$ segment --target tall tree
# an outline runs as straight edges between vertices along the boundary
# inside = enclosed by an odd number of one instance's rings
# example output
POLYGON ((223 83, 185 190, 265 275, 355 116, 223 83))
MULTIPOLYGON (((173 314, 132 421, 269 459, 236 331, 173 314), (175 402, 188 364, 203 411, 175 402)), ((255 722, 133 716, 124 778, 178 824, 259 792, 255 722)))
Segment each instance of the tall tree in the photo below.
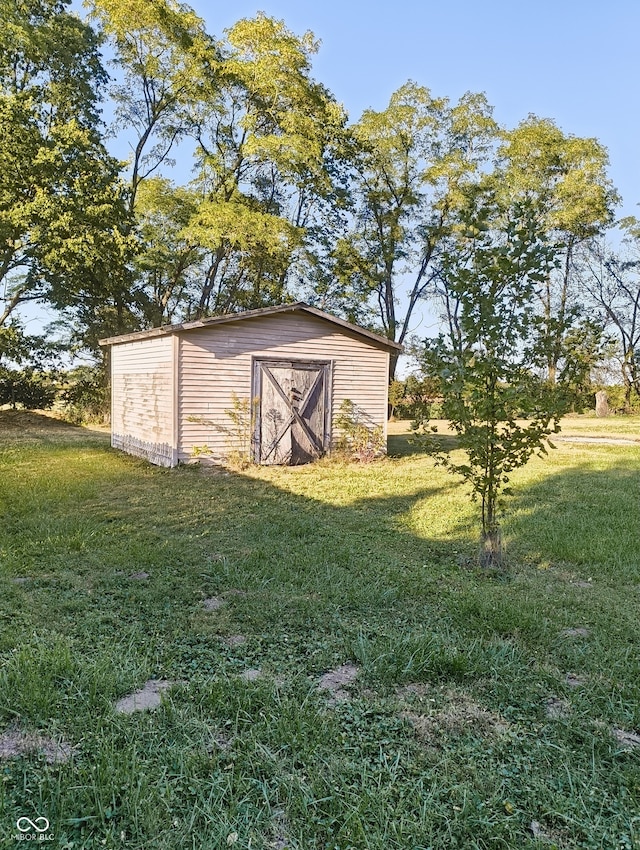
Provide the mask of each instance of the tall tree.
POLYGON ((0 298, 0 325, 6 323, 19 305, 27 301, 51 301, 58 305, 68 305, 87 291, 100 292, 108 280, 122 302, 126 288, 120 287, 128 248, 125 233, 126 212, 117 161, 108 155, 102 142, 99 109, 100 92, 106 77, 100 61, 98 39, 93 30, 68 11, 64 0, 0 0, 0 164, 0 283, 4 294, 0 298))
POLYGON ((195 242, 207 252, 207 261, 195 315, 257 307, 286 299, 293 267, 308 247, 310 235, 321 208, 337 195, 329 164, 346 118, 343 111, 326 89, 311 78, 311 59, 318 46, 310 32, 298 38, 281 22, 260 14, 254 19, 240 21, 227 32, 218 71, 216 95, 193 104, 190 116, 192 132, 197 142, 197 185, 203 200, 190 228, 195 242))
POLYGON ((207 34, 204 23, 188 5, 169 0, 91 0, 90 5, 93 20, 98 22, 102 33, 111 43, 115 54, 114 63, 118 70, 118 80, 110 88, 115 107, 115 130, 124 133, 131 147, 129 209, 134 211, 139 185, 166 164, 170 164, 171 153, 186 132, 184 104, 201 97, 206 84, 208 97, 214 97, 218 49, 213 38, 207 34))
POLYGON ((555 384, 562 372, 573 361, 563 355, 585 317, 582 308, 584 300, 574 266, 578 248, 612 223, 614 207, 618 197, 607 175, 608 157, 606 150, 596 139, 578 137, 563 133, 554 122, 531 115, 513 130, 505 133, 498 153, 500 180, 503 193, 515 200, 529 202, 556 260, 539 290, 537 318, 539 359, 550 383, 555 384))
POLYGON ((254 19, 238 21, 219 41, 207 34, 203 23, 188 6, 167 0, 136 1, 132 15, 131 4, 116 0, 93 0, 93 10, 114 46, 122 80, 113 90, 117 108, 117 125, 133 129, 130 204, 140 224, 141 248, 137 284, 141 302, 145 304, 141 321, 149 325, 175 317, 199 316, 261 306, 287 299, 296 267, 307 257, 319 226, 321 206, 327 214, 337 194, 331 168, 332 152, 345 120, 342 110, 326 90, 311 78, 311 59, 318 46, 310 32, 298 38, 281 22, 260 14, 254 19), (167 183, 157 182, 179 149, 181 157, 195 152, 195 179, 190 189, 170 190, 167 183), (166 254, 167 242, 154 223, 164 221, 169 226, 171 244, 178 250, 180 261, 161 272, 156 262, 166 254), (182 261, 188 263, 188 276, 178 270, 182 261), (151 180, 149 191, 142 191, 147 180, 151 180))
MULTIPOLYGON (((376 320, 389 338, 402 343, 410 331, 415 308, 430 291, 438 270, 438 259, 456 219, 464 187, 478 179, 496 138, 497 128, 484 95, 466 94, 456 105, 443 98, 435 98, 428 89, 409 82, 392 95, 389 106, 381 112, 367 110, 352 130, 357 150, 354 160, 354 201, 352 227, 347 235, 338 242, 334 254, 336 275, 346 287, 355 289, 365 301, 374 300, 376 320)), ((390 375, 396 370, 394 358, 390 375)))
POLYGON ((193 300, 197 295, 204 253, 195 243, 189 226, 198 210, 201 195, 193 189, 173 185, 169 180, 159 177, 149 177, 138 188, 136 208, 137 227, 141 242, 140 250, 135 259, 135 267, 138 277, 139 298, 145 323, 155 326, 171 322, 194 310, 193 300))

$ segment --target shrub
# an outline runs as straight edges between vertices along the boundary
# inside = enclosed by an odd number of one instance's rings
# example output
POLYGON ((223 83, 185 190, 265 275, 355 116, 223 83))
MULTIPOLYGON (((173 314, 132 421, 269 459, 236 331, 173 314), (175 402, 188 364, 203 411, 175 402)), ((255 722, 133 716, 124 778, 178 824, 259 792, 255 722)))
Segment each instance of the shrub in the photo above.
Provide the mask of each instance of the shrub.
POLYGON ((440 406, 436 407, 441 400, 439 380, 429 376, 418 377, 410 374, 404 381, 393 381, 389 388, 391 413, 394 418, 415 420, 427 418, 439 418, 441 411, 440 406))
POLYGON ((110 411, 110 393, 106 373, 100 365, 94 366, 80 366, 68 372, 66 376, 66 386, 61 395, 61 399, 65 416, 70 421, 76 424, 84 422, 108 422, 110 411))
POLYGON ((58 388, 54 373, 38 371, 30 367, 23 369, 12 369, 0 366, 0 406, 8 404, 13 408, 21 407, 30 410, 51 408, 55 400, 58 388))
POLYGON ((363 462, 370 462, 385 453, 385 438, 382 426, 374 424, 363 410, 349 399, 345 399, 342 403, 335 421, 341 433, 337 445, 337 451, 347 456, 351 459, 363 462))

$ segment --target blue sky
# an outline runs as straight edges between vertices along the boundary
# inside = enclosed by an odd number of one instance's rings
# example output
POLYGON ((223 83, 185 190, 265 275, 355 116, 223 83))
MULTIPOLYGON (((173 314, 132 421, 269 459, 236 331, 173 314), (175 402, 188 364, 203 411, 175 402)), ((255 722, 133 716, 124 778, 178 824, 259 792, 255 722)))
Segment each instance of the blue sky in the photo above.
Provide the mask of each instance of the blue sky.
POLYGON ((354 121, 365 108, 383 109, 391 93, 410 78, 430 88, 435 95, 457 99, 466 91, 484 91, 500 123, 512 127, 531 112, 554 120, 566 133, 597 138, 609 149, 612 179, 623 197, 623 215, 640 214, 640 171, 639 164, 640 118, 640 52, 637 41, 640 30, 640 3, 636 0, 539 0, 535 3, 518 0, 459 0, 455 3, 403 2, 370 3, 363 0, 262 0, 215 4, 199 0, 189 3, 206 22, 208 31, 216 36, 241 17, 253 17, 259 10, 285 21, 290 29, 299 34, 309 29, 323 42, 314 63, 314 74, 345 106, 354 121))

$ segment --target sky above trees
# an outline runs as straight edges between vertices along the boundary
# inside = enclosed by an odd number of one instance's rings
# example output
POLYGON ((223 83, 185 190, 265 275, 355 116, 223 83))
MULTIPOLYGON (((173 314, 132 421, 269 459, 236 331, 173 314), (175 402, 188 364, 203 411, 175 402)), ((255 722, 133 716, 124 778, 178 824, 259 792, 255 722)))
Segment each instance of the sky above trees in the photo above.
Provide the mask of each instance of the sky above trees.
POLYGON ((352 120, 357 120, 365 108, 384 109, 391 94, 409 78, 430 88, 435 95, 458 99, 466 90, 485 92, 499 122, 512 127, 530 113, 553 119, 565 132, 579 136, 595 136, 608 148, 611 160, 610 175, 623 198, 622 215, 637 215, 640 198, 640 170, 638 160, 640 54, 637 49, 637 33, 640 28, 640 5, 634 0, 540 0, 535 5, 502 0, 479 3, 474 0, 461 0, 455 4, 414 2, 373 3, 362 0, 237 0, 230 4, 213 4, 204 0, 189 3, 206 22, 208 31, 216 35, 242 17, 251 17, 259 11, 285 20, 289 28, 299 34, 310 28, 323 44, 313 64, 315 78, 324 83, 345 106, 352 120))

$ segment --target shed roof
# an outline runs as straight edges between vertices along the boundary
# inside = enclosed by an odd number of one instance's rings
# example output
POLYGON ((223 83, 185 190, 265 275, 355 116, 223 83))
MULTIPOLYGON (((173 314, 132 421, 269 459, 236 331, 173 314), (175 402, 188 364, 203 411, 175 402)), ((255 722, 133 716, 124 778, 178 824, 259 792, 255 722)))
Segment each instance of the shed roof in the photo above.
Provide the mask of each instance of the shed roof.
POLYGON ((390 340, 383 336, 348 322, 309 305, 302 301, 292 303, 212 317, 179 324, 167 325, 151 329, 111 337, 99 340, 101 346, 112 345, 168 335, 256 318, 266 317, 277 314, 303 312, 321 319, 362 337, 377 345, 396 352, 402 352, 402 345, 390 340))

